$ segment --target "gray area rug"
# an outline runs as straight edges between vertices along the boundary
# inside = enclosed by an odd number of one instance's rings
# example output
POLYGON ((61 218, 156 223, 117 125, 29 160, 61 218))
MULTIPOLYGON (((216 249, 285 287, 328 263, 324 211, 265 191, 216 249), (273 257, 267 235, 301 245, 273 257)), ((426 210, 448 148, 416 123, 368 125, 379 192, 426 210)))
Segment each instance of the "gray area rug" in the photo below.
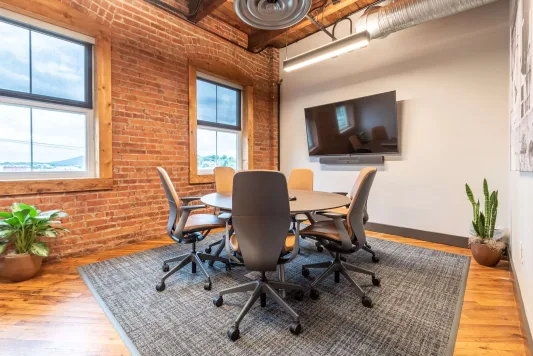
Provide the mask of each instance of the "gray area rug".
MULTIPOLYGON (((306 355, 451 355, 453 351, 469 266, 469 257, 387 241, 369 237, 369 242, 381 258, 378 264, 372 263, 369 254, 363 251, 347 257, 348 261, 364 268, 374 270, 381 281, 381 287, 374 287, 369 276, 351 274, 373 300, 374 309, 364 308, 354 290, 342 276, 339 284, 335 284, 332 277, 320 286, 320 298, 315 301, 310 299, 307 292, 303 301, 299 302, 288 296, 287 300, 300 316, 304 332, 298 336, 292 335, 288 329, 292 320, 273 301, 267 301, 267 308, 262 308, 256 304, 240 325, 241 338, 233 343, 227 338, 226 332, 250 295, 244 293, 225 296, 223 307, 217 308, 212 303, 212 298, 218 290, 249 282, 254 276, 241 267, 226 273, 224 265, 216 263, 214 268, 207 267, 212 276, 213 288, 210 292, 203 289, 204 282, 201 273, 193 275, 189 266, 168 279, 164 292, 156 292, 155 286, 162 274, 162 260, 187 252, 191 246, 175 244, 79 267, 79 272, 132 353, 144 355, 306 355)), ((286 280, 309 286, 310 281, 301 276, 301 264, 329 260, 327 252, 318 253, 311 240, 303 240, 300 256, 286 266, 286 280)), ((223 235, 218 232, 199 244, 200 249, 223 235)), ((312 269, 310 278, 317 277, 321 271, 312 269)))

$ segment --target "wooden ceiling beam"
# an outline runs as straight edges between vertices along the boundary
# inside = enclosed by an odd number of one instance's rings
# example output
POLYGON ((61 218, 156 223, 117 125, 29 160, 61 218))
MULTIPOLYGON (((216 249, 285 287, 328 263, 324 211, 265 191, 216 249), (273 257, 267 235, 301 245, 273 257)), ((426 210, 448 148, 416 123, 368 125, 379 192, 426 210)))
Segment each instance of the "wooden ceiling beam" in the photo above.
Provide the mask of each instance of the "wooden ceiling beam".
POLYGON ((201 5, 196 14, 188 19, 196 23, 198 22, 210 14, 219 7, 227 1, 225 0, 197 0, 195 1, 189 1, 189 13, 192 13, 196 8, 198 1, 201 1, 201 5))
MULTIPOLYGON (((268 31, 269 30, 259 30, 250 36, 249 37, 248 46, 250 50, 256 50, 268 45, 275 41, 283 42, 286 31, 290 36, 293 32, 312 33, 318 32, 319 30, 312 22, 307 19, 303 19, 303 20, 289 29, 268 31)), ((353 13, 370 4, 376 2, 371 0, 344 0, 335 5, 332 4, 326 7, 323 12, 313 11, 310 15, 317 16, 316 20, 325 27, 332 25, 337 20, 343 17, 343 15, 350 9, 349 13, 353 13), (338 14, 338 16, 333 15, 338 14)))

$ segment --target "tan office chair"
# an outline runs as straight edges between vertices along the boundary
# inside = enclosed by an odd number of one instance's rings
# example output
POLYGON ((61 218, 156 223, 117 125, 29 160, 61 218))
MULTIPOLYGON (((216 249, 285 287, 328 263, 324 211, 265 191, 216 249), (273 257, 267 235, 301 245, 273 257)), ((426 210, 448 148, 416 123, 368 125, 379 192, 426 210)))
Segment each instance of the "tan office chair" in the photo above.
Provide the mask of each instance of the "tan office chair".
POLYGON ((298 218, 295 234, 287 236, 287 232, 291 219, 287 185, 285 177, 282 173, 271 171, 249 171, 237 173, 234 179, 232 201, 232 214, 226 213, 219 217, 226 219, 226 254, 238 261, 231 253, 230 246, 239 252, 248 271, 260 271, 262 277, 258 280, 220 291, 218 296, 213 299, 215 306, 220 307, 223 303, 223 296, 229 294, 252 291, 251 296, 237 317, 234 324, 226 333, 232 342, 240 337, 239 325, 254 303, 259 299, 262 307, 266 306, 267 295, 296 320, 290 327, 290 331, 295 334, 302 332, 298 314, 277 294, 276 289, 295 290, 295 297, 299 300, 303 300, 303 287, 297 284, 267 280, 266 272, 275 271, 278 265, 290 262, 297 256, 299 248, 299 224, 305 217, 298 218), (231 236, 229 232, 229 217, 231 217, 235 235, 231 236))
POLYGON ((217 193, 224 192, 232 192, 233 186, 233 179, 235 175, 235 170, 230 167, 214 167, 215 184, 215 188, 217 193))
POLYGON ((331 220, 316 222, 305 228, 301 232, 302 235, 308 235, 313 236, 319 240, 324 247, 334 254, 334 260, 320 263, 306 265, 302 266, 302 274, 306 277, 310 275, 309 268, 326 268, 326 271, 315 280, 311 286, 311 296, 317 293, 315 289, 325 278, 334 272, 334 280, 337 284, 341 273, 356 289, 362 298, 362 304, 366 307, 372 308, 372 302, 359 285, 349 276, 348 271, 356 272, 366 274, 372 276, 372 283, 376 286, 380 286, 380 279, 376 277, 374 272, 363 269, 349 263, 342 261, 341 254, 350 254, 355 252, 362 248, 366 241, 366 237, 363 223, 365 206, 377 171, 376 168, 370 167, 362 170, 351 192, 352 199, 345 220, 344 215, 332 212, 321 212, 320 214, 330 218, 331 220))
POLYGON ((162 269, 166 273, 156 287, 156 290, 160 292, 165 289, 165 280, 191 262, 192 273, 196 273, 197 265, 206 278, 204 289, 211 290, 211 282, 210 277, 202 264, 203 260, 216 261, 227 263, 227 259, 196 252, 196 243, 204 239, 213 228, 221 228, 225 227, 225 221, 212 214, 199 214, 189 215, 192 211, 205 208, 205 205, 187 205, 192 201, 201 199, 198 197, 185 197, 179 198, 171 181, 166 171, 161 167, 156 167, 164 188, 170 208, 169 218, 167 226, 167 233, 170 238, 176 242, 182 244, 192 244, 192 250, 190 253, 181 255, 164 261, 162 269), (177 266, 170 270, 169 263, 179 261, 177 266))
MULTIPOLYGON (((214 167, 215 184, 215 188, 217 193, 231 193, 233 188, 233 179, 235 175, 235 170, 230 167, 214 167)), ((218 245, 217 249, 213 255, 218 257, 224 248, 225 244, 225 238, 223 237, 222 239, 211 244, 205 249, 205 253, 210 254, 212 253, 212 248, 218 245)), ((223 212, 215 208, 214 214, 219 214, 223 212)), ((209 261, 209 265, 213 266, 215 261, 209 261)), ((233 233, 232 229, 229 233, 233 233)))
MULTIPOLYGON (((318 212, 318 214, 325 212, 330 212, 339 214, 343 216, 345 220, 348 212, 349 204, 348 206, 331 209, 326 211, 318 212)), ((370 244, 369 245, 367 241, 362 248, 364 251, 370 253, 372 257, 372 262, 377 263, 379 262, 379 257, 371 248, 370 244)), ((367 208, 367 204, 365 204, 364 210, 363 221, 364 226, 369 219, 368 211, 367 208)), ((350 197, 349 193, 343 192, 334 192, 338 194, 350 197)), ((321 244, 317 244, 317 250, 322 253, 322 246, 318 246, 321 244)))
POLYGON ((304 190, 313 191, 313 181, 314 175, 312 169, 298 168, 292 170, 289 176, 288 183, 288 190, 304 190))

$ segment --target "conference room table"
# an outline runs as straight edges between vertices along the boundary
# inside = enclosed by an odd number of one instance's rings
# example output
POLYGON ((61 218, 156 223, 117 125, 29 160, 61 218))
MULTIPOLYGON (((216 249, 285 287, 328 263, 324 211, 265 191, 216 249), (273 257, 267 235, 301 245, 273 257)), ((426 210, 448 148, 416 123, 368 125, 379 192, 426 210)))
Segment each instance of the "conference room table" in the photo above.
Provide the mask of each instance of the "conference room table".
MULTIPOLYGON (((289 201, 290 209, 292 215, 301 214, 307 214, 317 211, 332 209, 342 207, 350 204, 351 200, 346 196, 334 193, 316 191, 294 190, 289 190, 289 195, 287 199, 294 197, 295 199, 289 201)), ((232 192, 217 192, 206 195, 201 198, 201 202, 206 205, 226 211, 232 211, 232 192)), ((225 242, 223 239, 213 255, 219 256, 222 251, 225 247, 225 242)), ((284 270, 280 267, 280 280, 284 280, 284 270)), ((282 297, 285 297, 285 291, 281 291, 282 297)))
MULTIPOLYGON (((350 204, 351 200, 346 196, 334 193, 316 191, 296 190, 289 190, 289 197, 295 197, 296 199, 290 201, 290 210, 293 215, 301 213, 309 213, 317 211, 332 209, 344 206, 350 204)), ((201 197, 201 202, 206 205, 228 211, 232 210, 232 192, 216 192, 201 197)))

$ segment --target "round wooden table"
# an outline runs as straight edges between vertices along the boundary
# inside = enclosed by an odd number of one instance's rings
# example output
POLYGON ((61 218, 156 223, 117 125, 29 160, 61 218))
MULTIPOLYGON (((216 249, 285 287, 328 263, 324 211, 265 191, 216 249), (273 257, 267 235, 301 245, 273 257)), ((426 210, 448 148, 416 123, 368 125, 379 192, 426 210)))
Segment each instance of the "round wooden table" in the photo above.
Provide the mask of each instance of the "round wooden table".
MULTIPOLYGON (((290 209, 292 214, 305 213, 316 211, 326 210, 341 207, 350 204, 350 199, 345 196, 333 193, 315 191, 293 190, 289 190, 289 196, 293 196, 297 199, 290 202, 290 209)), ((232 210, 232 195, 230 192, 226 193, 222 192, 223 193, 213 193, 206 195, 201 198, 201 202, 206 205, 230 211, 232 210)))

